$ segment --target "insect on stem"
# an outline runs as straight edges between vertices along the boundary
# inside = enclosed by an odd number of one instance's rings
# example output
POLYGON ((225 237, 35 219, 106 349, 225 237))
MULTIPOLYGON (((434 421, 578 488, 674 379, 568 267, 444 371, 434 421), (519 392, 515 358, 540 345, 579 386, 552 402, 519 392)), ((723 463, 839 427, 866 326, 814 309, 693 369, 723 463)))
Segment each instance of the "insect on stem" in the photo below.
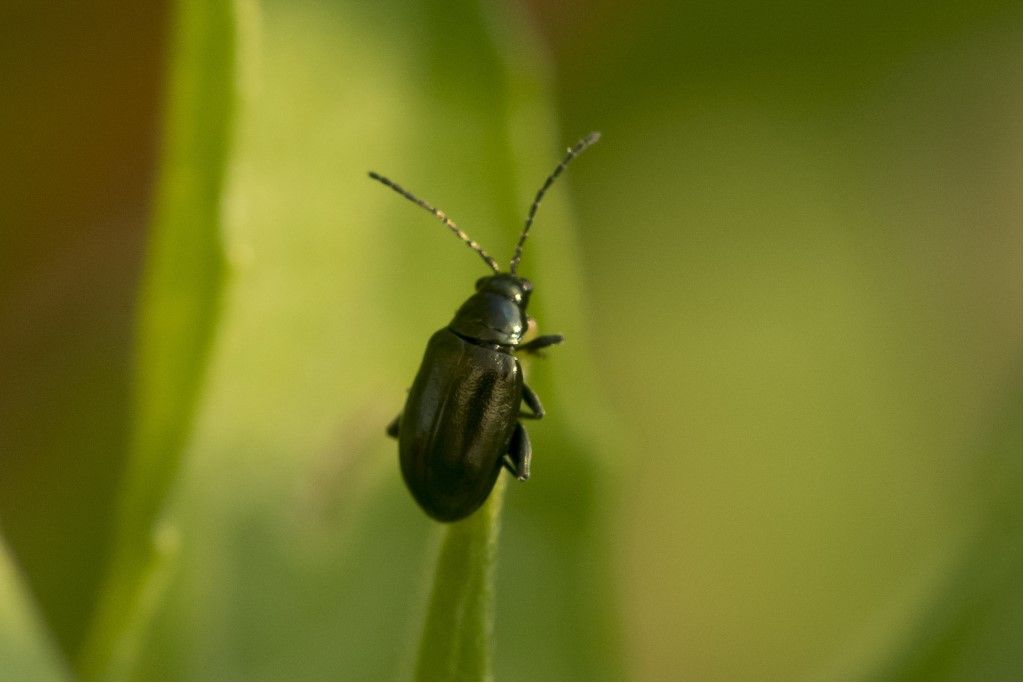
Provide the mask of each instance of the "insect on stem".
MULTIPOLYGON (((473 518, 490 497, 492 510, 498 509, 493 494, 503 468, 521 482, 529 478, 533 449, 522 418, 540 419, 546 414, 538 395, 525 383, 516 352, 533 352, 563 342, 562 334, 541 335, 524 344, 523 337, 532 325, 527 309, 533 284, 515 274, 527 235, 539 203, 550 186, 570 161, 600 137, 593 132, 573 146, 538 191, 507 273, 500 271, 496 262, 442 212, 385 178, 371 171, 370 176, 433 214, 483 258, 495 274, 477 279, 473 291, 446 325, 431 335, 419 370, 408 393, 402 412, 386 427, 385 434, 397 440, 402 477, 413 498, 430 518, 446 523, 473 518)), ((418 671, 423 679, 452 678, 467 680, 487 676, 486 668, 470 670, 426 667, 418 671)), ((441 645, 424 638, 420 662, 428 662, 441 645)), ((442 604, 438 621, 448 628, 450 614, 442 604)), ((454 652, 466 650, 471 644, 457 643, 454 652)), ((473 526, 453 526, 454 535, 473 526)), ((483 544, 491 547, 493 536, 483 544)))
POLYGON ((386 186, 394 190, 409 200, 431 213, 472 249, 479 254, 486 264, 496 273, 501 272, 498 264, 477 242, 472 239, 462 230, 442 211, 434 207, 425 201, 418 198, 402 187, 385 177, 371 171, 369 177, 380 182, 386 186))
POLYGON ((515 275, 522 255, 523 247, 534 219, 537 209, 543 197, 554 181, 563 171, 568 164, 588 147, 598 141, 601 133, 594 131, 580 140, 572 147, 568 149, 566 155, 545 181, 537 193, 528 213, 523 230, 518 240, 510 265, 509 273, 515 275))

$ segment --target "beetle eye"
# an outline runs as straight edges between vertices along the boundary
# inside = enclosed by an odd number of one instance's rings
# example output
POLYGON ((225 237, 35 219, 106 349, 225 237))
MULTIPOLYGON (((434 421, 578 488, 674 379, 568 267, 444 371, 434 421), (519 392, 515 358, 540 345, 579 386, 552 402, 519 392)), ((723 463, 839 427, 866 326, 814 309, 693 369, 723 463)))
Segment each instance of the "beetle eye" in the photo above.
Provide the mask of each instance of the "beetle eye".
POLYGON ((527 280, 523 279, 520 285, 523 292, 527 294, 531 292, 533 287, 531 282, 527 280))
POLYGON ((475 288, 478 292, 482 288, 485 283, 489 278, 485 276, 478 279, 475 284, 475 288))

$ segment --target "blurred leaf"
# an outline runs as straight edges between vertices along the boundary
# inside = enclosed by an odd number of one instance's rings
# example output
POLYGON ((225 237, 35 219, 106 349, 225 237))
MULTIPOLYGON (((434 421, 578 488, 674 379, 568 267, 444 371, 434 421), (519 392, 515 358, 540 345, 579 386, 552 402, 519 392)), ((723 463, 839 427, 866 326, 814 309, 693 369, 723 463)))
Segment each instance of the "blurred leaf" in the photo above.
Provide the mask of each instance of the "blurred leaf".
POLYGON ((122 4, 84 2, 57 7, 48 3, 5 3, 0 11, 0 72, 5 73, 4 102, 0 116, 0 147, 5 151, 0 183, 0 522, 6 547, 34 615, 61 658, 70 664, 80 650, 111 555, 117 494, 128 455, 133 408, 132 385, 136 332, 135 307, 153 182, 158 92, 162 79, 163 3, 122 4))
POLYGON ((996 422, 989 447, 975 455, 976 478, 964 484, 977 486, 979 497, 989 509, 969 541, 962 543, 949 571, 911 616, 908 632, 895 641, 884 662, 865 678, 872 680, 1018 680, 1022 674, 1022 555, 1020 503, 1021 499, 1021 396, 1015 386, 1000 421, 996 422))
MULTIPOLYGON (((992 486, 966 487, 963 481, 986 446, 993 412, 1003 404, 1008 379, 1020 392, 1020 7, 1003 2, 890 3, 874 0, 855 4, 759 3, 593 3, 585 14, 558 3, 531 3, 552 18, 565 126, 601 128, 600 163, 572 169, 592 175, 576 185, 579 212, 586 229, 584 287, 593 302, 590 324, 601 345, 601 379, 636 438, 622 450, 622 506, 617 558, 631 676, 643 679, 854 679, 895 639, 928 587, 949 558, 976 546, 968 539, 987 523, 992 486)), ((990 574, 1011 604, 1021 581, 1006 571, 990 574)), ((996 635, 1003 651, 1020 645, 1015 628, 996 635)), ((513 542, 517 522, 508 514, 503 541, 513 542)))
POLYGON ((139 599, 163 569, 170 546, 154 547, 154 527, 180 462, 182 449, 190 432, 194 404, 199 393, 207 353, 217 317, 224 269, 220 233, 223 179, 229 145, 234 88, 234 37, 232 1, 180 0, 175 9, 160 176, 145 275, 140 296, 132 439, 118 510, 115 553, 88 640, 76 662, 76 669, 86 677, 110 677, 110 667, 123 672, 132 655, 129 644, 140 626, 139 599))
POLYGON ((29 594, 25 590, 21 579, 4 546, 0 541, 0 677, 4 680, 67 680, 69 676, 53 643, 48 641, 45 628, 39 621, 29 594))
MULTIPOLYGON (((208 383, 174 511, 181 528, 181 569, 145 643, 139 678, 405 678, 413 674, 434 568, 433 523, 419 510, 400 482, 394 445, 383 429, 399 410, 430 333, 444 325, 484 271, 479 260, 429 216, 366 178, 368 169, 382 172, 442 208, 501 260, 508 259, 533 194, 569 145, 587 128, 564 140, 556 131, 545 66, 535 62, 521 19, 468 0, 460 2, 372 3, 265 2, 239 4, 242 99, 227 196, 227 251, 232 274, 208 383)), ((537 283, 536 310, 545 329, 569 334, 568 344, 526 370, 548 406, 548 418, 532 426, 535 471, 530 483, 511 485, 505 513, 521 530, 502 538, 497 556, 494 673, 504 679, 541 671, 557 677, 615 677, 617 659, 606 525, 615 505, 605 497, 608 427, 591 377, 567 200, 574 175, 568 172, 545 200, 521 268, 537 283)), ((573 168, 601 159, 592 151, 573 168)))
POLYGON ((416 670, 416 679, 422 681, 469 681, 492 680, 494 605, 494 576, 502 503, 507 479, 502 476, 484 507, 467 519, 446 526, 423 630, 416 670))

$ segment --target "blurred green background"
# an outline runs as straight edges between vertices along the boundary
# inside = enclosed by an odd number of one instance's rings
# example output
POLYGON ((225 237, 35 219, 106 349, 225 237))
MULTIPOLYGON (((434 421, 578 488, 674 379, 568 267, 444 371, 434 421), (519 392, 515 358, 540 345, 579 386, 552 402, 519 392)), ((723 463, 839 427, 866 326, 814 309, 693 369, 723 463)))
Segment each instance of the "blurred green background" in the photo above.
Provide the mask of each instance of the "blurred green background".
POLYGON ((566 147, 591 129, 605 134, 557 183, 541 210, 521 267, 537 286, 531 309, 545 332, 565 332, 568 342, 526 368, 549 413, 533 426, 534 478, 507 490, 498 563, 494 656, 497 679, 1019 679, 1021 675, 1021 5, 1009 2, 730 3, 587 0, 360 2, 182 0, 171 3, 5 3, 0 12, 0 460, 0 678, 409 678, 441 533, 404 491, 384 426, 399 410, 429 334, 445 323, 485 269, 438 224, 364 175, 373 168, 441 207, 502 261, 509 256, 531 197, 566 147))

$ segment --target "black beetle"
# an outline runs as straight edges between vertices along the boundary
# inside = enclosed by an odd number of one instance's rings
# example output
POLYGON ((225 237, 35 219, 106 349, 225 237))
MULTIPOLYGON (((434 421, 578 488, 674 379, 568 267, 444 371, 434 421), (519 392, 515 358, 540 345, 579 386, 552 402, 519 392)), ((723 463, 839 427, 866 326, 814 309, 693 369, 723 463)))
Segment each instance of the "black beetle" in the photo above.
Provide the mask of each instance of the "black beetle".
POLYGON ((533 284, 516 274, 526 238, 542 197, 571 160, 600 138, 595 131, 570 148, 535 196, 506 274, 501 272, 497 262, 443 213, 383 176, 370 171, 369 175, 433 214, 473 249, 496 274, 478 279, 475 293, 459 308, 450 324, 432 335, 402 413, 387 427, 387 434, 398 439, 401 470, 407 486, 421 507, 436 520, 450 522, 465 518, 481 506, 491 492, 503 465, 521 481, 530 475, 531 445, 520 418, 540 419, 545 414, 537 395, 525 384, 516 351, 532 352, 564 341, 561 335, 543 335, 525 343, 520 342, 533 321, 526 312, 533 284), (530 413, 519 410, 524 401, 530 413))

